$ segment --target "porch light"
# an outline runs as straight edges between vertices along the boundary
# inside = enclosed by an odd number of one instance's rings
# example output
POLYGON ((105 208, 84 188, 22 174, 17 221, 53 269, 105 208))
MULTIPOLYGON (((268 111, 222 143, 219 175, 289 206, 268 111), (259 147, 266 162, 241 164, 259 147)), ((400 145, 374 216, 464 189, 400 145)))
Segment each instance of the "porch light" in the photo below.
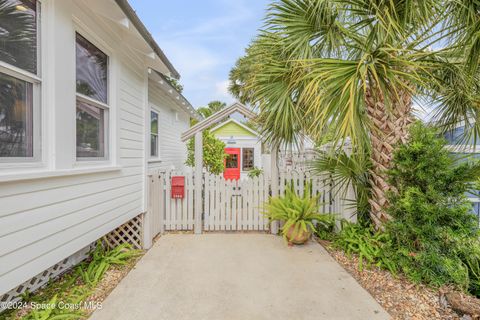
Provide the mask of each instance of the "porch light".
POLYGON ((236 141, 232 135, 227 141, 227 144, 236 144, 236 141))

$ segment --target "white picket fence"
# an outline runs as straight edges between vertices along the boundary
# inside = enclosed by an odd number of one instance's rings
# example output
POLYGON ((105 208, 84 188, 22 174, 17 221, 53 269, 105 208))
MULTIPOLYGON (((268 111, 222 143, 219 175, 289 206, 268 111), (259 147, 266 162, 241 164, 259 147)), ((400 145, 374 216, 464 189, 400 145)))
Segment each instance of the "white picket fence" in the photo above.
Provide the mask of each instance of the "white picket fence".
POLYGON ((206 173, 204 183, 205 187, 204 200, 204 229, 207 231, 239 231, 268 230, 268 221, 262 214, 264 203, 268 200, 270 189, 270 181, 265 175, 245 180, 226 180, 221 176, 213 175, 206 173))
POLYGON ((336 189, 332 180, 329 174, 315 175, 310 172, 306 172, 297 170, 291 170, 293 171, 280 172, 279 179, 279 191, 280 195, 285 195, 285 191, 293 184, 295 192, 299 195, 303 195, 307 185, 309 185, 311 189, 311 197, 318 197, 320 209, 320 213, 329 214, 339 214, 346 209, 344 208, 347 206, 345 198, 352 195, 336 189))
POLYGON ((194 222, 194 191, 193 174, 180 172, 169 171, 167 172, 160 172, 149 175, 149 184, 148 211, 150 215, 150 222, 151 234, 154 236, 165 231, 184 230, 193 230, 194 222), (185 176, 185 195, 183 199, 171 198, 171 178, 174 176, 185 176))
MULTIPOLYGON (((268 221, 263 215, 264 205, 268 200, 271 193, 273 183, 269 177, 265 175, 244 180, 226 180, 221 176, 205 173, 201 187, 203 191, 201 200, 203 207, 203 231, 265 231, 269 228, 268 221)), ((148 212, 150 216, 150 231, 152 236, 165 231, 192 230, 194 229, 195 188, 193 173, 170 172, 159 172, 149 175, 149 191, 148 212), (173 176, 185 176, 185 197, 181 199, 175 199, 171 197, 171 180, 173 176)), ((306 186, 310 186, 313 196, 319 196, 320 213, 331 213, 338 214, 341 218, 352 219, 351 214, 354 210, 348 208, 347 199, 353 197, 352 190, 346 193, 341 190, 336 190, 328 174, 318 175, 313 175, 307 172, 295 171, 281 172, 277 182, 280 195, 284 195, 287 188, 293 184, 295 190, 299 195, 303 194, 306 186)))

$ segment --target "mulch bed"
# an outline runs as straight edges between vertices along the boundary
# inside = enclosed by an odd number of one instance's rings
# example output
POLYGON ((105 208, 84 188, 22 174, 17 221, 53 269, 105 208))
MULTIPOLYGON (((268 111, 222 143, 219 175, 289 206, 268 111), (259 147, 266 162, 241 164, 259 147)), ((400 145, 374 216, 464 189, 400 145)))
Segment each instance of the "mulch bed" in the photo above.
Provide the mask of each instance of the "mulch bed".
POLYGON ((446 304, 442 291, 437 290, 421 285, 417 285, 400 276, 395 277, 387 271, 376 267, 364 268, 360 272, 358 268, 358 256, 347 257, 344 252, 335 249, 331 247, 329 242, 317 240, 342 267, 356 279, 394 319, 398 320, 449 319, 473 319, 469 317, 461 317, 446 304))

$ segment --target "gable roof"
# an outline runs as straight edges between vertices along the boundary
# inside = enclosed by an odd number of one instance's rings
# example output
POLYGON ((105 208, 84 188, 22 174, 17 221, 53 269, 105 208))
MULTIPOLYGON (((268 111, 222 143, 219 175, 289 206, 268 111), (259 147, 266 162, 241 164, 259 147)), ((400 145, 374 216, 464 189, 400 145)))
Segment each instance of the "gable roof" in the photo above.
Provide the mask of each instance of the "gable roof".
POLYGON ((193 137, 196 133, 200 132, 221 121, 232 114, 237 112, 241 114, 249 119, 253 119, 257 117, 257 114, 244 105, 236 101, 234 104, 215 113, 209 117, 191 127, 190 129, 183 133, 181 137, 182 141, 186 141, 193 137))
POLYGON ((232 119, 227 120, 227 121, 220 124, 210 130, 212 133, 228 125, 233 124, 240 127, 242 129, 246 131, 252 135, 258 137, 259 135, 256 131, 252 129, 247 126, 236 120, 231 118, 232 119))
POLYGON ((127 0, 115 0, 116 3, 138 31, 147 43, 166 66, 171 73, 173 77, 177 79, 180 78, 180 75, 158 45, 152 36, 138 16, 134 10, 130 5, 127 0))

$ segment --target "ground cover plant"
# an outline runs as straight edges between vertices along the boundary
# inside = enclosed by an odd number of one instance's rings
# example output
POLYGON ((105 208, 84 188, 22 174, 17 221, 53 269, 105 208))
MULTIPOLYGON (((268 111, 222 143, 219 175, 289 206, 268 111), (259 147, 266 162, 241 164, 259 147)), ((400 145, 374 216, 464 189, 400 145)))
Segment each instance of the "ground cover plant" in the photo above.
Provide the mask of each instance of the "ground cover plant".
POLYGON ((46 287, 33 294, 28 292, 22 294, 22 302, 26 305, 26 309, 13 309, 0 314, 0 319, 10 320, 14 319, 37 320, 47 320, 66 319, 71 320, 87 318, 87 311, 85 303, 86 299, 94 293, 95 287, 110 268, 114 266, 123 266, 131 262, 142 253, 140 250, 135 250, 128 244, 123 244, 112 249, 108 248, 99 241, 95 247, 90 253, 88 258, 82 263, 56 280, 52 280, 46 287))

